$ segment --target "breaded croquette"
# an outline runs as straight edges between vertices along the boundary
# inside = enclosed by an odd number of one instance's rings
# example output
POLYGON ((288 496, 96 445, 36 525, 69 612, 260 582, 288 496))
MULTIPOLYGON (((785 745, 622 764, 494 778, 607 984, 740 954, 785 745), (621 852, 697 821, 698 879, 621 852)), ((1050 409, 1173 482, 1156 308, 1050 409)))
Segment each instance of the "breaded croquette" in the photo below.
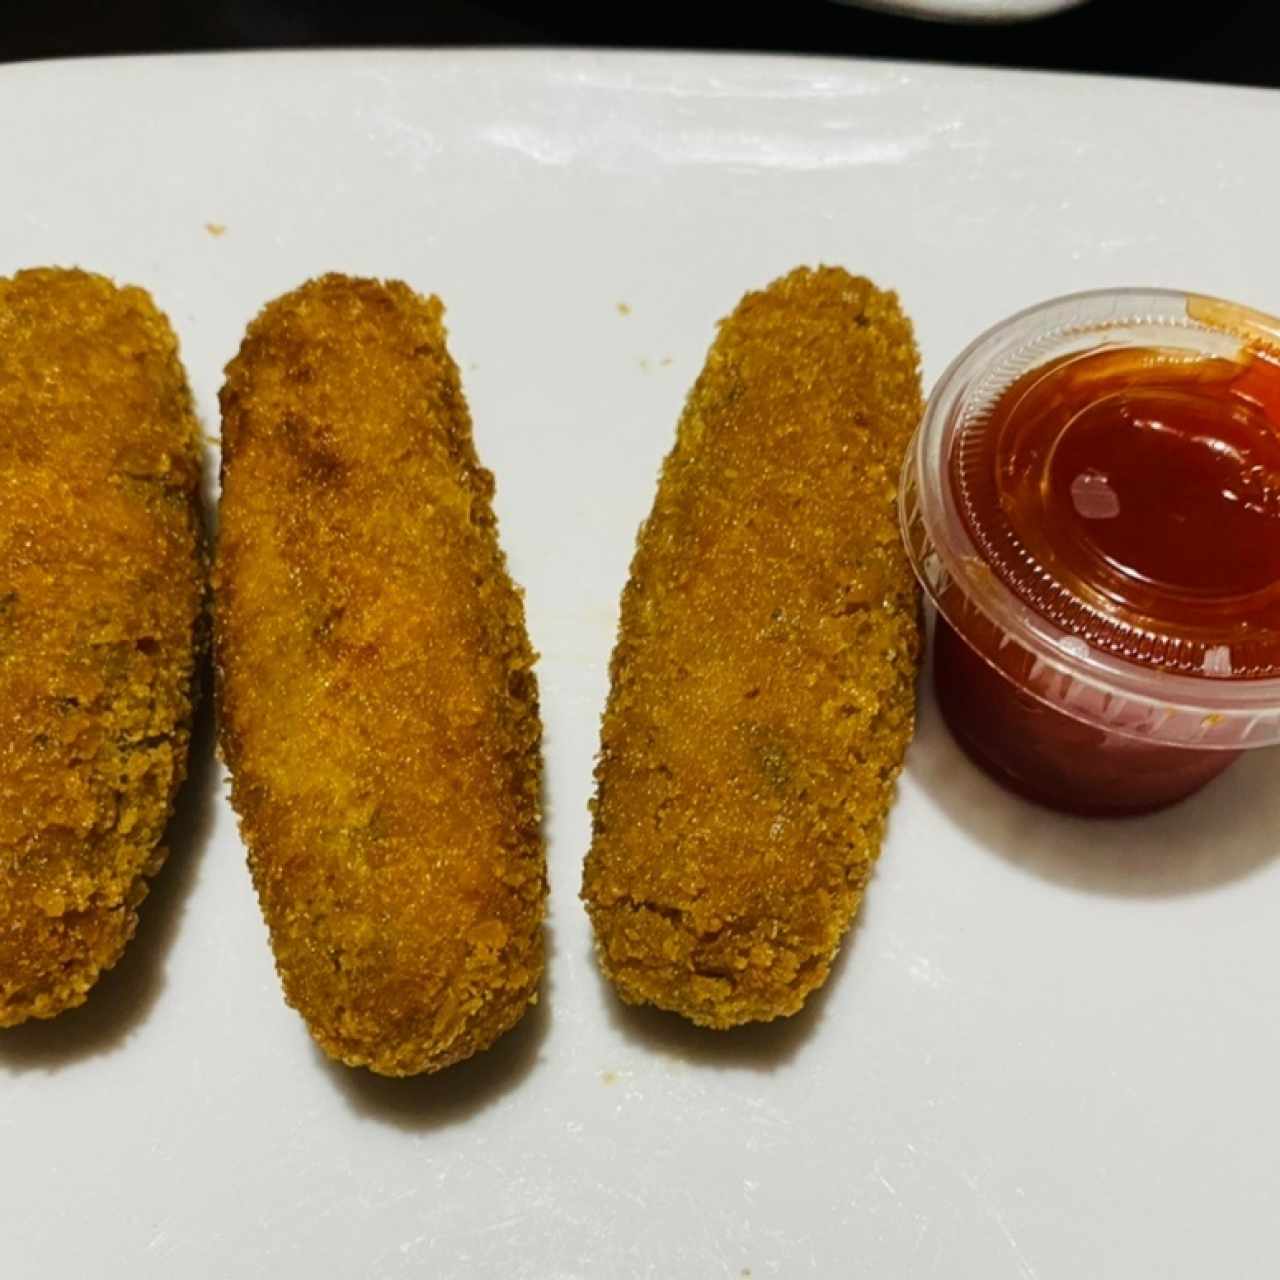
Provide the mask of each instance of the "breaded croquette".
POLYGON ((799 270, 744 298, 720 330, 684 410, 625 588, 597 768, 592 842, 582 885, 602 967, 624 1001, 657 1005, 715 1029, 792 1014, 823 983, 871 873, 914 719, 914 688, 921 644, 917 590, 898 532, 895 501, 902 456, 923 407, 913 332, 894 295, 837 269, 799 270))
POLYGON ((439 1070, 487 1047, 534 1002, 542 968, 545 862, 540 829, 540 718, 522 597, 508 576, 492 510, 493 478, 478 462, 458 371, 446 348, 442 304, 398 284, 327 274, 270 303, 250 326, 222 390, 223 439, 220 537, 215 570, 215 644, 222 745, 249 860, 287 1001, 302 1013, 317 1043, 336 1060, 394 1076, 439 1070))
POLYGON ((80 271, 39 268, 0 281, 0 1027, 52 1016, 82 1003, 102 972, 115 964, 138 925, 138 906, 166 853, 161 841, 186 769, 206 578, 199 510, 200 437, 174 334, 147 294, 80 271))

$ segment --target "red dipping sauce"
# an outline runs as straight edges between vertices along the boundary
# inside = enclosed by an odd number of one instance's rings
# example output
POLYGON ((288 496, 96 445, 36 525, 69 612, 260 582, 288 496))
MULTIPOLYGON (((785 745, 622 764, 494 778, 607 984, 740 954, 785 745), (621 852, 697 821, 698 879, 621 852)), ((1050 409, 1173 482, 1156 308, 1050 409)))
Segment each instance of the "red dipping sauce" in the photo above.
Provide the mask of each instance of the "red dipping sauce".
POLYGON ((940 709, 958 741, 989 773, 1033 800, 1081 814, 1135 813, 1163 807, 1199 788, 1249 747, 1280 740, 1280 341, 1280 324, 1241 309, 1179 294, 1122 292, 1063 299, 1026 313, 982 338, 945 375, 929 406, 904 477, 904 529, 918 569, 940 612, 935 636, 935 682, 940 709))

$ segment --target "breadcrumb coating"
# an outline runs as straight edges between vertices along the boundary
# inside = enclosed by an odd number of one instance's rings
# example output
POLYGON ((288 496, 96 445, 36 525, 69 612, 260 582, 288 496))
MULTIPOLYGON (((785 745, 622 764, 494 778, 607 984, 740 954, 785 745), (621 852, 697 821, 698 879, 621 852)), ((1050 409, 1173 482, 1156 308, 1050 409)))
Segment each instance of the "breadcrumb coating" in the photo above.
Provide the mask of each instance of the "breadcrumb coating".
POLYGON ((162 837, 186 769, 206 578, 199 510, 200 437, 174 334, 146 292, 77 270, 35 269, 0 281, 0 1027, 52 1016, 82 1003, 99 976, 118 960, 138 924, 138 906, 165 857, 162 837))
POLYGON ((458 371, 447 351, 441 302, 416 296, 405 284, 326 275, 270 303, 250 326, 222 390, 223 442, 219 548, 215 565, 216 647, 221 743, 252 871, 286 998, 303 1015, 316 1042, 335 1059, 391 1076, 439 1070, 489 1046, 535 999, 543 961, 542 924, 546 886, 539 806, 541 733, 536 684, 521 595, 507 574, 492 508, 493 478, 478 462, 458 371))
POLYGON ((921 646, 918 591, 897 529, 896 489, 905 447, 922 411, 918 350, 896 296, 838 269, 798 270, 745 298, 721 327, 683 413, 624 591, 596 773, 593 836, 581 890, 594 927, 599 963, 624 1001, 653 1004, 715 1029, 792 1014, 825 979, 872 870, 914 720, 914 691, 921 646))

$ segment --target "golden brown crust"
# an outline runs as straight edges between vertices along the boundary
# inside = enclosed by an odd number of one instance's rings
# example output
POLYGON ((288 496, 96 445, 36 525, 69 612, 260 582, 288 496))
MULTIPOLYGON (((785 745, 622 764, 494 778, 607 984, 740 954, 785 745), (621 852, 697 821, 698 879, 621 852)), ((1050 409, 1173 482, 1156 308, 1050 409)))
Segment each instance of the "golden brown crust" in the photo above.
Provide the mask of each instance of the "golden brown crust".
POLYGON ((717 1029, 793 1013, 824 979, 869 878, 914 718, 914 688, 920 649, 917 588, 897 531, 896 486, 906 444, 921 412, 918 358, 910 326, 894 296, 838 269, 797 270, 761 292, 748 294, 722 326, 685 408, 625 588, 597 769, 593 840, 584 871, 583 895, 594 926, 600 963, 624 1001, 656 1004, 717 1029))
POLYGON ((457 368, 447 353, 440 301, 420 298, 404 285, 328 275, 274 301, 252 323, 222 389, 223 451, 219 549, 215 568, 216 646, 222 749, 232 777, 232 796, 286 996, 330 1056, 392 1076, 437 1070, 487 1047, 534 1002, 543 959, 541 925, 546 889, 539 806, 541 724, 522 600, 507 574, 491 505, 493 477, 478 464, 457 368))
POLYGON ((198 504, 200 437, 173 332, 146 292, 78 271, 39 269, 0 280, 0 1027, 79 1006, 100 974, 116 962, 137 925, 137 907, 166 854, 161 842, 186 765, 205 579, 198 504))

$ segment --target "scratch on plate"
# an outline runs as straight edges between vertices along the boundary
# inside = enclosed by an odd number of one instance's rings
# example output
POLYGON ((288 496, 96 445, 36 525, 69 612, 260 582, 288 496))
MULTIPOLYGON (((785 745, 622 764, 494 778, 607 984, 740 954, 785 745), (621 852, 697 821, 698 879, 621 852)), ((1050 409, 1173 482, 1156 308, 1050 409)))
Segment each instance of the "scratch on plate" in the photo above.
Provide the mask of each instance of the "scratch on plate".
POLYGON ((918 955, 911 961, 907 971, 914 980, 933 989, 941 989, 947 985, 948 979, 932 962, 927 956, 918 955))
POLYGON ((867 135, 823 138, 819 144, 802 132, 717 129, 686 129, 673 134, 658 134, 626 121, 606 121, 572 138, 562 129, 504 120, 483 129, 482 138, 490 144, 515 151, 541 164, 562 166, 582 157, 590 157, 610 168, 631 167, 635 156, 645 156, 666 165, 713 165, 798 171, 826 171, 868 166, 897 165, 932 147, 941 128, 906 136, 867 135))
POLYGON ((493 125, 483 130, 481 135, 484 140, 494 145, 517 152, 539 163, 553 165, 565 165, 573 159, 579 149, 570 138, 550 130, 542 130, 518 123, 505 122, 493 125))
POLYGON ((375 136, 380 132, 385 139, 390 153, 408 161, 416 171, 421 172, 431 158, 442 151, 442 145, 428 129, 384 107, 365 108, 362 113, 371 123, 370 133, 375 136))
POLYGON ((485 1234, 506 1231, 522 1222, 527 1218, 528 1214, 524 1212, 519 1212, 493 1221, 479 1228, 479 1234, 485 1234))
POLYGON ((725 74, 692 80, 681 74, 629 69, 623 72, 576 68, 555 78, 575 87, 654 94, 673 99, 732 100, 738 99, 796 101, 853 99, 879 95, 888 89, 910 86, 910 77, 905 74, 855 78, 851 75, 825 75, 810 73, 783 78, 765 87, 754 75, 736 81, 725 74))
POLYGON ((1000 1231, 1008 1245, 1023 1280, 1038 1280, 1038 1273, 1019 1244, 999 1207, 981 1184, 976 1176, 961 1170, 963 1179, 974 1194, 980 1206, 1000 1231))

